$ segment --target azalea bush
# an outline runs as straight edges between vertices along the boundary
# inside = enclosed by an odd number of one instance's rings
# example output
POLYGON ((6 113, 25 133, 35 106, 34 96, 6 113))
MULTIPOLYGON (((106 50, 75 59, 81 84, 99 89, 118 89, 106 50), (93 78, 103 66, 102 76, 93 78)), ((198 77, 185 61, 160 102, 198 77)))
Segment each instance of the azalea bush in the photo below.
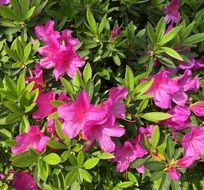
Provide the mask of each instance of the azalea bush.
POLYGON ((59 0, 0 0, 0 135, 0 189, 5 190, 13 189, 18 190, 137 190, 199 190, 204 189, 204 121, 204 58, 203 54, 204 46, 204 3, 199 0, 59 0))

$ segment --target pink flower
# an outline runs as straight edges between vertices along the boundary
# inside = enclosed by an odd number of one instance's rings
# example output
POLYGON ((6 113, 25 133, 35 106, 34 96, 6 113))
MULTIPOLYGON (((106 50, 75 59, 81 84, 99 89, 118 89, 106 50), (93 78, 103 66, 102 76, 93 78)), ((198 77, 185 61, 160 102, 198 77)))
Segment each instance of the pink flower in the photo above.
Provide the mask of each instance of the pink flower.
POLYGON ((200 155, 204 154, 204 127, 192 127, 190 131, 185 135, 183 137, 182 141, 182 145, 184 149, 185 155, 183 156, 188 157, 193 157, 194 160, 196 160, 200 159, 200 155))
POLYGON ((35 82, 33 90, 34 89, 35 89, 41 86, 42 87, 46 86, 45 85, 45 83, 43 79, 43 72, 41 68, 40 68, 38 63, 36 63, 35 66, 35 68, 33 72, 33 76, 27 77, 26 78, 27 81, 30 82, 35 82))
POLYGON ((48 140, 49 142, 49 137, 46 136, 42 133, 37 125, 33 125, 35 126, 31 126, 28 132, 29 133, 22 133, 22 134, 17 136, 16 139, 16 145, 11 149, 13 154, 17 154, 21 153, 26 152, 31 148, 35 149, 36 151, 40 153, 44 151, 47 145, 46 144, 48 140))
POLYGON ((85 61, 81 58, 79 56, 76 51, 75 47, 78 43, 79 45, 79 40, 72 37, 71 32, 71 31, 66 29, 62 32, 61 36, 59 32, 55 32, 53 28, 54 27, 54 23, 53 21, 49 21, 45 26, 38 26, 35 28, 36 34, 40 39, 44 40, 44 41, 48 44, 38 49, 39 54, 43 56, 44 57, 40 62, 40 66, 43 68, 49 69, 54 68, 53 73, 55 77, 56 81, 57 80, 66 73, 69 77, 73 78, 81 66, 82 67, 85 63, 85 61))
POLYGON ((114 123, 112 122, 111 118, 109 118, 104 122, 94 123, 92 122, 87 124, 83 129, 83 133, 84 137, 88 140, 88 146, 84 148, 86 149, 90 147, 90 146, 94 141, 95 140, 98 144, 101 149, 106 152, 113 152, 115 149, 115 144, 111 138, 112 137, 120 137, 125 133, 125 129, 122 128, 118 126, 114 123))
POLYGON ((175 167, 171 167, 169 168, 168 169, 168 174, 172 180, 179 180, 181 176, 181 175, 177 170, 175 167))
POLYGON ((193 113, 197 116, 201 117, 204 116, 204 101, 199 101, 195 103, 190 105, 190 108, 193 113))
POLYGON ((180 0, 172 0, 163 10, 166 15, 165 18, 166 23, 177 23, 181 18, 179 11, 180 4, 180 0))
POLYGON ((33 113, 32 117, 35 119, 42 119, 46 117, 52 113, 58 110, 57 109, 57 108, 52 105, 51 102, 51 101, 56 99, 55 98, 56 95, 54 91, 50 91, 52 92, 42 93, 38 96, 38 97, 36 101, 36 103, 38 107, 37 111, 33 113))
POLYGON ((111 87, 109 94, 109 98, 99 106, 101 108, 107 111, 108 115, 112 117, 114 121, 118 118, 125 118, 125 113, 126 109, 124 104, 122 102, 123 99, 127 96, 128 92, 127 88, 121 87, 113 87, 112 89, 111 87))
POLYGON ((130 163, 134 161, 137 158, 144 156, 146 152, 141 149, 139 149, 132 144, 131 142, 127 141, 126 140, 122 147, 118 148, 116 148, 115 155, 115 160, 117 163, 117 171, 119 172, 123 172, 128 169, 130 163))
POLYGON ((55 62, 53 60, 54 58, 59 56, 59 54, 61 51, 65 51, 66 49, 66 47, 61 45, 60 44, 58 40, 56 39, 54 35, 50 35, 52 36, 49 36, 47 43, 47 45, 39 48, 38 50, 39 54, 45 57, 46 58, 43 58, 40 62, 40 66, 43 68, 49 69, 54 67, 55 66, 55 62))
POLYGON ((171 97, 174 93, 179 91, 179 88, 176 82, 176 81, 170 79, 166 70, 163 70, 161 71, 152 77, 151 78, 153 79, 153 83, 149 90, 146 93, 152 95, 155 103, 158 107, 165 109, 171 107, 171 101, 172 97, 171 97))
POLYGON ((60 36, 59 32, 55 31, 54 30, 54 21, 50 20, 50 22, 49 20, 45 26, 36 26, 35 29, 35 33, 36 35, 39 39, 45 41, 43 42, 48 42, 48 40, 51 35, 55 35, 53 36, 57 39, 61 37, 60 36))
POLYGON ((68 46, 67 45, 66 50, 61 51, 55 56, 54 56, 52 60, 55 64, 54 68, 53 73, 56 79, 57 80, 66 73, 69 77, 74 78, 75 74, 80 70, 78 68, 83 66, 85 63, 85 61, 77 55, 76 51, 75 50, 72 46, 68 46))
POLYGON ((64 41, 66 46, 71 45, 71 46, 75 46, 79 44, 80 42, 77 38, 73 38, 71 34, 73 32, 67 29, 65 29, 62 33, 61 38, 60 39, 64 41))
POLYGON ((117 37, 121 32, 121 30, 118 24, 113 28, 113 30, 111 32, 111 38, 113 39, 117 37))
POLYGON ((71 138, 73 138, 77 136, 87 123, 92 121, 95 122, 101 121, 105 116, 107 114, 103 110, 96 108, 92 105, 91 104, 88 98, 88 95, 86 91, 80 91, 75 102, 66 104, 59 107, 58 106, 58 111, 59 117, 63 119, 64 121, 62 128, 63 132, 71 138))
POLYGON ((47 132, 51 134, 55 134, 56 133, 55 126, 55 120, 51 119, 50 118, 47 122, 47 132))
POLYGON ((182 159, 178 160, 177 165, 181 168, 186 168, 190 167, 193 163, 194 162, 194 158, 189 156, 184 156, 182 159))
POLYGON ((128 92, 126 88, 122 87, 113 87, 115 88, 111 88, 109 94, 109 98, 104 102, 96 108, 103 110, 105 114, 105 116, 102 120, 97 123, 95 121, 93 122, 89 122, 84 128, 82 133, 84 137, 88 142, 84 150, 87 150, 95 140, 103 151, 107 152, 111 152, 115 150, 115 145, 111 138, 112 137, 120 137, 124 134, 125 130, 122 128, 118 127, 116 123, 115 122, 116 118, 124 118, 125 116, 125 105, 121 102, 123 98, 125 98, 126 97, 128 92))
POLYGON ((142 166, 136 167, 137 172, 142 174, 145 173, 145 169, 144 165, 140 165, 142 166))
POLYGON ((173 116, 171 118, 164 121, 164 122, 168 127, 173 129, 176 130, 181 130, 186 128, 190 126, 190 124, 188 120, 191 114, 191 113, 188 107, 186 106, 181 107, 181 106, 176 105, 174 108, 167 112, 173 116))
POLYGON ((184 70, 187 69, 196 70, 202 68, 204 68, 204 61, 202 60, 197 60, 193 58, 189 58, 189 61, 185 62, 184 61, 180 61, 179 68, 184 69, 184 70))
POLYGON ((16 172, 15 171, 14 176, 11 182, 11 183, 15 190, 38 190, 37 186, 36 185, 35 181, 32 175, 27 172, 16 172))
POLYGON ((192 76, 192 72, 189 70, 185 70, 184 74, 182 75, 178 78, 175 80, 179 83, 178 84, 182 90, 182 91, 186 92, 188 91, 192 91, 196 92, 199 89, 200 85, 198 76, 197 76, 193 78, 190 76, 192 76))
POLYGON ((10 2, 10 0, 0 0, 0 4, 3 5, 9 4, 10 2))

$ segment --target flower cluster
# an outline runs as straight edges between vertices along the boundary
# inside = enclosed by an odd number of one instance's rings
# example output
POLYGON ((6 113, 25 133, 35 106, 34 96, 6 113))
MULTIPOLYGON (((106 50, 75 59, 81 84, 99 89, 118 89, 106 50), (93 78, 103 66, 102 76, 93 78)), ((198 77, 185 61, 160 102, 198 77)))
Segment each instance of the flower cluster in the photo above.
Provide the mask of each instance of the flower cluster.
POLYGON ((61 34, 57 31, 54 30, 54 21, 50 21, 44 26, 36 26, 35 29, 36 36, 46 44, 45 46, 39 48, 38 50, 39 54, 43 56, 44 58, 40 60, 39 65, 40 63, 40 67, 47 69, 54 68, 53 72, 53 76, 54 74, 56 80, 57 80, 66 73, 69 77, 73 78, 76 73, 77 72, 79 67, 82 67, 85 63, 85 61, 81 58, 79 56, 76 51, 75 46, 80 43, 78 39, 73 38, 71 34, 72 32, 69 30, 64 30, 61 34))
MULTIPOLYGON (((202 164, 204 152, 204 128, 203 124, 204 110, 204 85, 203 74, 204 62, 200 56, 203 48, 204 33, 197 33, 202 29, 200 16, 203 11, 199 5, 178 0, 169 0, 166 5, 151 2, 151 10, 147 1, 136 2, 124 1, 120 2, 121 7, 116 7, 118 2, 108 1, 104 4, 94 1, 74 1, 72 5, 64 1, 49 1, 42 2, 38 0, 27 1, 17 0, 0 0, 0 10, 2 30, 0 37, 0 73, 6 76, 0 78, 0 157, 0 184, 6 185, 4 189, 26 190, 49 189, 96 189, 100 188, 111 189, 121 189, 125 188, 134 189, 178 189, 185 184, 185 188, 190 189, 185 183, 188 179, 188 173, 194 175, 202 164), (138 13, 134 13, 135 9, 144 11, 144 18, 150 18, 151 22, 145 23, 139 22, 138 13), (186 11, 191 7, 194 12, 189 18, 186 11), (44 25, 32 24, 37 20, 44 25), (124 14, 127 7, 127 15, 123 17, 119 14, 124 14), (191 19, 196 13, 195 22, 191 19), (86 17, 81 16, 86 10, 86 17), (68 25, 73 31, 66 29, 68 25), (160 8, 160 14, 155 14, 160 8), (62 30, 57 32, 58 26, 62 30)), ((194 182, 189 182, 194 187, 194 182)))

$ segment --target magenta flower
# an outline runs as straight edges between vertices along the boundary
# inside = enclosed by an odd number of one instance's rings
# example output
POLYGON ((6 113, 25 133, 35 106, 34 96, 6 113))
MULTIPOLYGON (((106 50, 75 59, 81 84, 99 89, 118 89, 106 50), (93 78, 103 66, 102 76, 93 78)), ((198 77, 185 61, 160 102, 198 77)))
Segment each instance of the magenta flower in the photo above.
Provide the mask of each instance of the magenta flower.
POLYGON ((74 78, 75 74, 79 71, 79 67, 82 67, 85 63, 85 61, 77 55, 76 51, 75 50, 72 46, 67 46, 66 49, 58 53, 57 55, 53 56, 52 62, 55 63, 55 69, 54 67, 53 73, 56 79, 57 80, 66 73, 69 77, 74 78))
POLYGON ((14 176, 11 182, 11 183, 15 190, 38 190, 37 186, 34 179, 32 175, 27 172, 14 172, 14 176))
POLYGON ((59 107, 58 110, 59 117, 64 120, 62 127, 63 132, 71 138, 75 138, 88 122, 95 122, 102 121, 106 114, 106 112, 98 108, 96 108, 92 105, 91 104, 88 98, 88 95, 86 91, 80 91, 75 102, 66 104, 59 107))
POLYGON ((168 174, 172 180, 179 180, 181 176, 181 175, 175 167, 169 167, 168 170, 168 174))
POLYGON ((186 106, 184 106, 182 107, 177 105, 172 109, 167 112, 173 116, 169 119, 168 119, 165 121, 164 122, 168 127, 173 129, 174 130, 181 130, 186 128, 190 126, 190 124, 188 120, 190 116, 191 113, 189 108, 186 106))
POLYGON ((0 0, 0 4, 3 5, 9 4, 10 2, 10 0, 0 0))
POLYGON ((81 66, 82 67, 85 63, 85 61, 81 58, 79 56, 76 51, 75 46, 80 43, 78 39, 72 37, 71 32, 71 31, 66 29, 62 32, 61 36, 59 32, 54 31, 53 26, 54 28, 54 23, 53 21, 49 21, 45 26, 36 26, 35 30, 38 37, 39 38, 43 40, 48 44, 38 49, 39 54, 43 56, 44 57, 40 62, 40 66, 43 68, 49 69, 54 68, 53 73, 55 77, 56 81, 57 80, 66 73, 69 77, 73 78, 81 66))
POLYGON ((171 97, 174 93, 179 91, 179 88, 176 81, 170 79, 166 70, 162 70, 151 78, 154 80, 152 85, 148 91, 147 90, 147 94, 152 95, 155 103, 158 107, 165 109, 171 107, 171 103, 172 97, 171 97))
POLYGON ((193 163, 194 162, 194 158, 193 157, 185 156, 184 157, 179 160, 178 159, 177 165, 181 168, 186 168, 190 167, 193 163))
POLYGON ((77 38, 73 38, 71 34, 72 34, 72 31, 71 31, 67 29, 65 29, 62 33, 61 38, 60 39, 64 41, 66 46, 70 46, 68 45, 74 46, 78 45, 80 42, 77 38))
POLYGON ((129 166, 130 163, 134 161, 137 157, 142 157, 139 155, 143 155, 139 153, 141 152, 135 150, 133 145, 129 141, 125 141, 125 142, 122 147, 118 148, 116 148, 115 153, 115 160, 117 163, 117 171, 119 172, 123 172, 127 170, 129 166))
POLYGON ((192 72, 189 70, 185 70, 184 74, 177 78, 176 80, 179 86, 180 86, 180 90, 181 88, 183 92, 192 91, 197 92, 200 86, 200 84, 198 76, 197 76, 193 78, 192 76, 192 72))
POLYGON ((204 116, 204 101, 199 101, 195 103, 190 105, 190 108, 193 113, 197 116, 202 117, 204 116))
POLYGON ((51 20, 47 22, 45 26, 36 26, 35 29, 35 33, 36 35, 39 39, 45 41, 43 42, 48 42, 50 36, 53 35, 55 39, 61 38, 60 37, 60 33, 56 31, 54 31, 54 21, 51 20))
POLYGON ((180 68, 184 70, 186 69, 195 70, 202 68, 204 68, 204 61, 202 60, 197 60, 193 58, 189 58, 189 61, 186 62, 182 61, 178 62, 181 64, 179 64, 179 68, 180 68))
POLYGON ((43 58, 40 62, 40 66, 43 68, 49 69, 54 67, 55 66, 55 62, 53 61, 54 57, 58 57, 60 52, 66 50, 66 47, 61 45, 60 44, 58 40, 56 39, 54 35, 52 35, 48 38, 47 45, 39 48, 38 50, 39 54, 45 57, 46 58, 43 58))
POLYGON ((55 98, 56 95, 54 91, 50 91, 52 92, 42 93, 38 96, 38 97, 36 101, 36 103, 38 107, 37 111, 32 114, 32 117, 35 119, 42 119, 46 117, 52 113, 58 110, 57 109, 57 108, 52 105, 51 102, 51 101, 56 99, 55 98))
POLYGON ((200 159, 200 155, 204 154, 204 127, 192 127, 190 131, 185 135, 184 136, 182 140, 182 145, 184 149, 185 155, 183 156, 188 157, 193 157, 194 160, 196 160, 200 159))
POLYGON ((113 30, 111 32, 111 38, 113 39, 117 37, 121 32, 121 30, 118 24, 113 28, 113 30))
MULTIPOLYGON (((155 126, 152 125, 147 128, 140 127, 139 130, 139 135, 136 136, 131 142, 127 141, 124 143, 122 147, 118 148, 116 148, 115 155, 115 159, 117 163, 117 171, 120 172, 124 172, 129 166, 129 164, 138 158, 142 157, 148 153, 142 146, 141 143, 145 135, 149 138, 155 126)), ((137 168, 138 172, 144 172, 144 168, 143 165, 142 165, 137 168)))
POLYGON ((35 66, 35 68, 33 72, 32 71, 33 75, 34 76, 26 77, 26 80, 29 82, 33 82, 35 83, 33 89, 35 89, 39 87, 44 87, 45 85, 45 83, 43 79, 43 72, 41 68, 40 68, 38 63, 36 63, 35 66))
POLYGON ((86 149, 89 148, 94 141, 95 140, 101 149, 106 152, 113 152, 115 149, 115 144, 111 138, 112 137, 120 137, 125 133, 125 129, 122 128, 118 126, 114 123, 112 122, 111 118, 107 118, 109 119, 105 120, 105 123, 98 123, 94 124, 92 121, 92 123, 88 123, 83 129, 83 133, 84 137, 88 140, 88 146, 84 148, 86 149))
POLYGON ((181 175, 178 170, 177 168, 187 168, 192 165, 194 161, 193 157, 185 156, 183 158, 176 161, 173 160, 172 163, 171 162, 167 169, 168 173, 168 174, 172 180, 179 180, 181 176, 181 175))
POLYGON ((17 154, 21 153, 26 152, 31 148, 35 149, 36 151, 40 153, 44 151, 47 145, 46 146, 47 140, 48 142, 50 138, 46 136, 42 133, 37 125, 33 125, 35 126, 31 126, 28 132, 29 133, 22 133, 22 134, 17 136, 16 139, 16 145, 11 149, 13 154, 17 154))
POLYGON ((108 114, 108 116, 111 116, 114 121, 118 118, 125 118, 125 113, 126 109, 124 104, 122 102, 123 99, 127 96, 128 92, 127 88, 121 87, 113 87, 112 89, 111 87, 109 94, 109 98, 99 106, 101 108, 105 110, 108 114))
POLYGON ((166 23, 177 23, 181 18, 179 11, 180 4, 180 0, 172 0, 163 10, 166 15, 165 18, 166 23))

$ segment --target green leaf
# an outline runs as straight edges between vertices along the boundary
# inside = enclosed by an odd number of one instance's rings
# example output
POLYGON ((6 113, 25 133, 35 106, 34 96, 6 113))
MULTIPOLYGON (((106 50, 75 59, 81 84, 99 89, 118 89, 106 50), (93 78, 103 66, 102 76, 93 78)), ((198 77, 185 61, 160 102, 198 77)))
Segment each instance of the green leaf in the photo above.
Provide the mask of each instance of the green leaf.
POLYGON ((172 115, 167 113, 159 112, 148 112, 150 113, 146 113, 140 116, 142 118, 149 121, 156 122, 168 119, 172 117, 172 115))
POLYGON ((163 177, 164 173, 164 171, 157 171, 153 172, 150 179, 152 182, 159 179, 163 177))
POLYGON ((181 186, 179 185, 179 181, 171 180, 171 186, 172 190, 181 190, 181 186))
POLYGON ((73 88, 69 81, 62 77, 61 79, 60 77, 60 80, 65 89, 72 98, 73 94, 73 88))
POLYGON ((89 79, 86 85, 86 88, 85 88, 88 94, 90 102, 92 100, 94 93, 94 84, 92 80, 93 79, 89 79))
POLYGON ((160 138, 160 133, 158 125, 156 126, 155 126, 153 131, 151 135, 151 138, 152 148, 155 150, 159 142, 160 138))
POLYGON ((131 92, 134 88, 134 77, 132 69, 127 65, 126 65, 125 80, 124 82, 126 87, 128 88, 129 92, 131 92))
POLYGON ((84 163, 85 158, 85 154, 82 150, 81 153, 80 151, 77 157, 77 160, 78 166, 82 166, 84 163))
POLYGON ((92 77, 92 69, 89 63, 87 63, 83 71, 83 77, 85 82, 87 83, 89 79, 93 78, 92 77))
POLYGON ((64 101, 58 100, 53 100, 51 101, 50 101, 53 106, 58 107, 64 104, 64 101))
POLYGON ((144 164, 145 168, 146 168, 153 171, 157 171, 162 170, 166 168, 166 163, 157 161, 149 161, 144 164))
POLYGON ((79 172, 79 170, 75 169, 73 170, 72 170, 66 175, 65 180, 65 186, 71 186, 72 183, 77 179, 79 172))
POLYGON ((169 136, 168 135, 167 142, 167 155, 169 160, 171 160, 173 157, 175 149, 174 150, 175 145, 171 137, 169 136))
POLYGON ((98 32, 99 36, 103 31, 107 21, 107 14, 105 15, 104 16, 101 21, 99 25, 98 32))
POLYGON ((14 81, 10 78, 6 76, 5 75, 4 81, 5 81, 7 86, 12 93, 16 96, 17 96, 17 87, 14 81))
POLYGON ((173 61, 172 60, 162 56, 156 56, 162 64, 170 68, 176 68, 176 67, 173 61))
POLYGON ((24 50, 24 57, 23 55, 24 60, 27 60, 28 59, 31 52, 32 45, 30 41, 26 46, 24 50))
POLYGON ((174 49, 167 47, 162 47, 162 51, 163 49, 165 53, 174 58, 179 59, 177 60, 183 61, 183 59, 180 54, 175 51, 174 49))
POLYGON ((38 157, 27 153, 26 154, 22 154, 18 155, 13 158, 12 159, 12 165, 18 167, 22 168, 31 166, 32 165, 37 161, 38 157))
POLYGON ((184 40, 184 44, 190 45, 198 43, 202 41, 204 41, 204 33, 198 33, 200 34, 195 34, 189 37, 184 40))
POLYGON ((25 20, 30 18, 31 17, 32 17, 36 9, 36 7, 32 7, 27 13, 25 16, 24 20, 25 18, 25 20))
POLYGON ((4 104, 9 110, 15 113, 17 113, 21 114, 21 111, 18 105, 12 101, 5 101, 4 104))
POLYGON ((98 158, 91 158, 87 160, 83 165, 84 168, 87 169, 91 169, 95 167, 98 163, 100 159, 98 158))
POLYGON ((89 172, 83 169, 79 169, 79 172, 83 179, 90 183, 92 182, 92 177, 89 173, 89 172))
POLYGON ((19 98, 21 94, 25 88, 25 77, 23 72, 19 77, 18 79, 17 86, 17 90, 18 96, 19 98))
POLYGON ((171 180, 167 174, 164 174, 162 178, 161 184, 160 185, 159 190, 169 190, 170 185, 171 181, 171 180))
POLYGON ((42 159, 45 161, 45 162, 51 165, 56 165, 60 163, 61 162, 61 158, 55 153, 51 153, 47 155, 42 159))
POLYGON ((17 14, 14 13, 14 11, 12 11, 9 7, 0 5, 0 13, 2 16, 11 20, 18 21, 20 21, 20 19, 17 14))
POLYGON ((131 163, 130 168, 134 168, 138 167, 142 165, 150 159, 150 157, 148 156, 144 158, 139 158, 137 159, 131 163))
POLYGON ((111 153, 103 152, 105 153, 103 153, 99 155, 98 156, 99 159, 112 159, 116 157, 111 153))
POLYGON ((50 141, 47 143, 48 146, 54 149, 67 149, 67 146, 60 142, 56 141, 54 139, 50 141))
POLYGON ((133 182, 138 185, 138 181, 136 177, 133 173, 129 172, 127 173, 128 181, 129 179, 132 183, 133 182))
POLYGON ((21 10, 22 14, 22 16, 25 20, 25 17, 27 14, 29 10, 29 1, 25 0, 19 0, 19 1, 21 8, 22 12, 21 10))
POLYGON ((15 123, 21 119, 22 115, 20 115, 16 113, 12 113, 7 116, 3 118, 0 118, 0 125, 6 125, 15 123))
POLYGON ((88 23, 92 32, 92 33, 97 34, 97 25, 94 17, 92 13, 88 7, 87 10, 87 14, 86 15, 88 23))
POLYGON ((123 182, 118 184, 117 185, 116 187, 120 189, 125 189, 134 185, 134 182, 129 181, 125 181, 127 182, 123 182))
POLYGON ((118 55, 119 54, 114 54, 113 56, 113 60, 116 65, 120 66, 121 65, 121 61, 118 55))
POLYGON ((17 0, 13 0, 10 2, 14 11, 18 16, 19 17, 23 16, 22 15, 21 12, 21 8, 19 2, 17 0))
POLYGON ((142 102, 140 102, 137 113, 139 114, 143 112, 147 107, 149 103, 149 100, 147 99, 143 99, 142 102))
POLYGON ((41 179, 45 181, 46 181, 47 178, 49 174, 49 166, 41 159, 39 159, 37 165, 38 173, 41 179))
POLYGON ((165 34, 161 41, 160 40, 159 45, 162 45, 160 46, 164 45, 170 41, 175 38, 179 31, 181 30, 182 26, 178 26, 174 28, 165 34))
POLYGON ((152 78, 151 80, 140 83, 142 84, 136 85, 138 86, 134 89, 134 93, 142 95, 143 94, 149 90, 149 89, 152 85, 154 81, 152 78))
POLYGON ((153 26, 148 22, 147 25, 147 35, 152 45, 155 43, 155 35, 153 26))
POLYGON ((164 34, 166 25, 164 21, 164 20, 163 16, 158 23, 156 28, 156 32, 157 42, 159 42, 162 38, 164 34))

